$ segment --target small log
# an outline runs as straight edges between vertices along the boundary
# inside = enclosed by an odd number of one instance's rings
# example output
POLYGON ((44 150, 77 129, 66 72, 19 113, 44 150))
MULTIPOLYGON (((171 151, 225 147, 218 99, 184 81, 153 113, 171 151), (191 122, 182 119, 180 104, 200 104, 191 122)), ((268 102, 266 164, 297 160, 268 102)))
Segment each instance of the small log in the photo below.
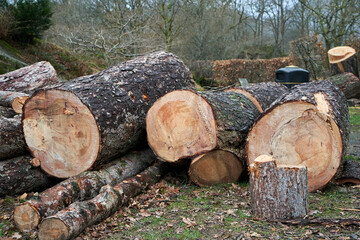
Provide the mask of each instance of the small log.
POLYGON ((350 47, 346 46, 339 46, 341 47, 336 47, 329 50, 328 52, 328 56, 330 67, 330 72, 334 75, 342 73, 347 72, 353 73, 356 77, 359 77, 358 65, 357 60, 356 54, 356 50, 350 47))
POLYGON ((289 92, 288 88, 282 84, 281 84, 274 82, 262 82, 264 83, 252 84, 247 86, 235 88, 229 88, 224 91, 228 91, 240 93, 244 95, 249 98, 258 109, 261 113, 268 108, 269 108, 272 103, 280 97, 285 94, 289 92))
POLYGON ((128 201, 148 188, 149 186, 158 182, 165 171, 165 163, 161 162, 158 162, 141 173, 131 178, 127 179, 112 187, 107 185, 102 188, 100 194, 90 200, 83 202, 78 202, 71 204, 68 208, 61 211, 54 215, 44 219, 39 228, 39 234, 38 236, 40 240, 45 239, 62 239, 60 240, 72 239, 79 235, 85 228, 101 221, 112 215, 117 210, 119 206, 125 205, 128 201))
POLYGON ((50 85, 58 83, 58 79, 57 76, 56 71, 50 63, 45 61, 43 61, 16 70, 2 75, 0 75, 0 91, 13 91, 18 92, 31 93, 38 89, 48 85, 50 85))
POLYGON ((24 93, 8 91, 0 91, 0 106, 9 107, 13 108, 13 110, 17 113, 22 113, 22 108, 26 100, 28 99, 29 95, 24 93))
POLYGON ((26 147, 24 138, 23 133, 21 127, 21 120, 19 115, 13 118, 7 118, 0 116, 0 160, 8 159, 26 154, 26 147))
POLYGON ((344 94, 347 99, 356 98, 360 98, 360 79, 353 74, 351 73, 341 73, 328 78, 326 79, 336 85, 342 90, 344 94))
POLYGON ((55 88, 38 91, 29 98, 24 105, 23 122, 24 133, 27 145, 32 155, 41 161, 41 168, 50 175, 62 178, 74 176, 95 166, 100 165, 124 154, 137 145, 146 141, 145 122, 146 112, 157 99, 168 92, 183 88, 194 88, 194 83, 189 70, 182 61, 173 54, 162 52, 157 52, 128 61, 104 70, 96 74, 67 82, 55 88))
POLYGON ((279 99, 268 109, 264 112, 262 116, 255 124, 249 133, 245 149, 248 166, 259 156, 265 154, 273 156, 278 165, 304 165, 308 167, 309 187, 309 191, 315 191, 322 188, 341 172, 342 163, 348 140, 349 132, 349 114, 345 96, 339 88, 328 81, 318 81, 294 86, 290 93, 279 99))
POLYGON ((226 183, 230 183, 235 182, 238 180, 244 169, 243 165, 240 159, 235 155, 229 152, 221 150, 214 150, 207 153, 201 155, 193 159, 190 166, 188 171, 191 181, 200 186, 208 186, 226 183))
POLYGON ((51 188, 48 189, 15 208, 14 213, 14 220, 15 224, 20 231, 27 232, 38 226, 42 218, 52 215, 76 201, 80 201, 87 200, 96 196, 99 192, 102 186, 109 184, 112 185, 116 184, 124 179, 135 175, 143 170, 154 162, 157 159, 150 149, 146 150, 130 153, 114 162, 108 167, 102 170, 85 172, 77 176, 72 177, 65 180, 51 188))
POLYGON ((351 183, 356 185, 360 185, 360 161, 351 159, 346 159, 346 160, 343 166, 343 170, 339 178, 336 179, 336 182, 340 184, 351 183))
POLYGON ((260 113, 253 103, 246 97, 242 94, 231 92, 196 92, 185 90, 178 90, 167 94, 154 103, 147 113, 146 122, 146 127, 149 145, 160 159, 170 162, 175 162, 181 159, 192 157, 217 149, 229 151, 241 159, 241 150, 249 130, 260 113))
POLYGON ((335 227, 344 226, 351 226, 351 225, 360 227, 360 219, 354 219, 356 218, 348 219, 340 219, 342 218, 330 219, 318 218, 314 218, 312 219, 308 219, 288 220, 284 220, 278 221, 276 222, 281 222, 282 224, 291 225, 308 226, 306 225, 316 225, 337 226, 335 227))
POLYGON ((10 107, 8 107, 0 106, 0 117, 11 118, 13 118, 16 114, 16 112, 10 107))
POLYGON ((57 181, 49 177, 40 169, 32 166, 31 162, 33 158, 30 156, 21 156, 15 158, 0 162, 0 197, 3 197, 7 195, 12 196, 22 194, 26 192, 39 191, 46 189, 46 188, 55 184, 57 181))
POLYGON ((308 183, 307 170, 305 166, 276 165, 275 159, 267 155, 261 155, 249 166, 250 178, 251 207, 253 215, 261 219, 273 220, 278 219, 288 219, 305 217, 308 211, 308 183))

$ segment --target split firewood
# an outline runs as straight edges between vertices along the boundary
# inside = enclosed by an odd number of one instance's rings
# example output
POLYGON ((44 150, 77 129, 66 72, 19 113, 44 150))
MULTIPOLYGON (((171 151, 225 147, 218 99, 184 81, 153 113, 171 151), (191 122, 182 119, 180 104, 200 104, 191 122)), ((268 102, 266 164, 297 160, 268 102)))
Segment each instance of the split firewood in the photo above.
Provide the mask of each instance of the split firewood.
POLYGON ((22 113, 22 108, 26 100, 28 99, 29 95, 24 93, 19 92, 5 91, 0 91, 0 106, 9 107, 13 108, 13 110, 17 113, 22 113))
POLYGON ((71 204, 68 208, 61 211, 54 215, 44 219, 39 228, 39 239, 50 239, 54 240, 59 239, 63 240, 68 239, 72 239, 79 235, 85 228, 101 221, 112 215, 118 208, 118 207, 126 204, 130 198, 134 197, 144 191, 149 186, 158 182, 162 175, 164 175, 166 163, 162 162, 158 162, 141 173, 131 178, 127 179, 112 187, 107 185, 102 188, 99 195, 92 199, 84 202, 78 202, 71 204))
POLYGON ((358 66, 356 54, 356 50, 350 47, 346 46, 339 46, 341 47, 336 47, 329 50, 328 53, 328 57, 330 65, 330 70, 333 76, 334 75, 342 73, 347 72, 353 73, 356 77, 360 77, 359 76, 358 66))
POLYGON ((323 188, 335 176, 339 175, 342 164, 349 134, 349 115, 345 96, 339 88, 328 81, 318 81, 294 86, 290 93, 279 99, 267 110, 263 114, 261 118, 255 124, 249 133, 245 150, 246 152, 248 165, 254 162, 257 157, 264 154, 272 155, 278 165, 304 165, 308 168, 309 188, 310 192, 323 188))
POLYGON ((0 161, 0 197, 3 197, 7 195, 12 196, 22 194, 26 192, 39 191, 44 190, 58 182, 48 176, 40 169, 32 166, 31 162, 33 158, 30 156, 21 156, 15 158, 9 159, 5 161, 0 161))
POLYGON ((8 159, 26 154, 26 149, 25 142, 23 134, 21 127, 21 120, 19 115, 13 118, 7 118, 0 115, 0 160, 8 159))
POLYGON ((251 207, 253 215, 258 218, 270 220, 279 219, 288 219, 305 217, 308 211, 308 183, 307 170, 305 166, 283 165, 277 165, 274 159, 267 155, 261 155, 249 166, 250 178, 251 207))
POLYGON ((17 113, 10 107, 8 107, 0 106, 0 117, 11 118, 13 118, 17 113))
POLYGON ((58 79, 57 76, 56 71, 50 63, 45 61, 43 61, 16 70, 2 75, 0 75, 0 91, 13 91, 18 92, 31 93, 38 89, 48 85, 50 85, 58 83, 58 79))
POLYGON ((339 87, 344 93, 344 94, 347 99, 354 98, 360 98, 360 79, 357 77, 352 73, 341 73, 328 78, 326 79, 328 80, 339 87))
POLYGON ((289 92, 289 89, 285 86, 281 84, 274 82, 262 82, 264 83, 253 84, 246 86, 235 88, 229 88, 224 91, 228 91, 240 93, 244 95, 249 98, 258 109, 261 113, 265 110, 277 99, 283 95, 289 92))
POLYGON ((113 185, 118 183, 124 179, 135 175, 143 170, 154 162, 157 159, 150 149, 146 149, 146 150, 133 152, 128 154, 117 161, 112 162, 110 166, 102 170, 85 172, 76 176, 69 178, 39 194, 37 197, 34 197, 19 206, 15 207, 14 214, 14 221, 19 230, 26 232, 31 230, 38 226, 42 218, 52 215, 76 201, 81 201, 90 199, 96 196, 99 192, 102 186, 109 184, 113 185))
POLYGON ((178 90, 167 94, 154 103, 154 104, 149 110, 146 119, 146 127, 149 145, 157 156, 164 161, 173 162, 186 158, 194 157, 212 150, 218 149, 231 152, 241 159, 241 150, 249 130, 260 113, 253 103, 246 97, 242 94, 231 92, 196 92, 185 90, 178 90))
POLYGON ((335 180, 340 184, 351 183, 356 185, 360 185, 360 161, 351 159, 346 159, 346 160, 343 166, 343 170, 340 176, 335 180))
POLYGON ((41 168, 50 175, 63 178, 74 176, 93 167, 104 163, 124 154, 139 143, 146 141, 145 134, 145 120, 146 112, 157 99, 168 92, 178 89, 187 88, 194 89, 194 84, 189 70, 182 61, 173 54, 162 52, 157 52, 122 63, 104 70, 99 73, 68 82, 54 88, 41 90, 32 95, 25 103, 23 117, 23 126, 26 143, 32 155, 41 161, 41 168))
POLYGON ((201 155, 193 159, 190 166, 188 171, 191 181, 200 186, 208 186, 226 183, 231 183, 237 181, 244 170, 244 167, 240 159, 235 155, 229 152, 221 150, 214 150, 207 153, 201 155))

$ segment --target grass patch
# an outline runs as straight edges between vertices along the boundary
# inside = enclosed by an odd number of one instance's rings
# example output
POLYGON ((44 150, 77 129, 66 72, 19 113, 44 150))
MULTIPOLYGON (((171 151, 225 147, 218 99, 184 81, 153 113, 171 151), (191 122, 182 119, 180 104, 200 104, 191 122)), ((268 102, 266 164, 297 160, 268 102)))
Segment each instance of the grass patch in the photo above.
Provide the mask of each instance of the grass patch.
POLYGON ((356 107, 349 107, 350 120, 350 124, 353 125, 360 126, 360 108, 356 107))

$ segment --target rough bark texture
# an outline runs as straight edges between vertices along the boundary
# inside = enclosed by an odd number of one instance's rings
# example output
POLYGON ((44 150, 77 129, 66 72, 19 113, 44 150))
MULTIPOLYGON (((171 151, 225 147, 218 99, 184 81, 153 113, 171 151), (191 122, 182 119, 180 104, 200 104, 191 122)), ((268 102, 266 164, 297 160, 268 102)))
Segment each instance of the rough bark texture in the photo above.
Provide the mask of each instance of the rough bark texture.
POLYGON ((231 153, 226 151, 219 150, 215 150, 201 155, 192 160, 191 164, 188 171, 191 181, 200 186, 208 186, 226 183, 230 183, 235 182, 238 180, 244 169, 244 167, 241 161, 238 157, 231 153))
POLYGON ((343 166, 343 170, 339 178, 336 179, 337 182, 341 184, 348 183, 352 183, 358 185, 360 185, 360 161, 349 159, 347 159, 344 164, 343 166))
POLYGON ((268 108, 272 103, 283 95, 289 92, 289 89, 285 86, 281 84, 274 82, 262 82, 264 83, 252 84, 247 86, 227 89, 226 91, 231 91, 241 93, 248 97, 254 104, 258 109, 261 113, 262 112, 268 108))
POLYGON ((165 171, 165 164, 167 163, 158 162, 141 173, 131 178, 127 179, 112 187, 107 185, 102 188, 100 194, 90 200, 83 202, 78 202, 71 204, 68 208, 61 211, 54 215, 43 220, 39 229, 39 239, 62 239, 62 240, 75 238, 78 235, 87 227, 99 222, 105 219, 114 213, 118 207, 127 203, 129 199, 144 191, 148 186, 157 183, 165 171))
POLYGON ((296 164, 294 165, 303 164, 308 167, 309 187, 309 191, 315 191, 324 187, 332 178, 340 173, 343 159, 348 141, 349 131, 349 115, 345 97, 341 90, 329 81, 318 81, 309 83, 298 85, 293 88, 290 93, 279 99, 266 111, 253 127, 248 136, 246 147, 247 162, 250 164, 259 156, 263 154, 273 155, 277 163, 287 165, 296 164))
POLYGON ((257 158, 249 167, 250 177, 251 209, 254 216, 261 219, 273 220, 278 219, 288 219, 305 217, 308 211, 308 192, 307 169, 303 166, 276 166, 275 160, 273 160, 270 156, 262 155, 257 158))
POLYGON ((249 130, 260 113, 255 106, 248 98, 241 94, 232 92, 202 92, 180 91, 174 91, 159 99, 148 112, 146 120, 148 140, 150 146, 158 157, 165 161, 174 162, 184 158, 193 157, 206 152, 216 149, 225 150, 230 152, 241 158, 241 150, 249 130))
POLYGON ((29 231, 36 227, 42 218, 52 215, 76 201, 86 200, 94 197, 98 194, 102 186, 109 184, 112 185, 116 184, 124 179, 135 175, 143 170, 154 162, 157 159, 150 149, 130 153, 118 160, 114 162, 107 168, 102 170, 85 172, 77 176, 72 177, 46 190, 35 197, 16 207, 14 213, 14 221, 17 227, 22 231, 29 231))
POLYGON ((353 73, 356 77, 359 77, 358 65, 357 61, 356 52, 353 48, 345 46, 340 46, 342 47, 337 47, 333 48, 328 51, 328 55, 330 66, 330 70, 333 76, 334 75, 342 73, 347 72, 353 73))
POLYGON ((24 93, 19 92, 5 91, 0 91, 0 106, 9 107, 13 108, 13 110, 17 113, 22 113, 22 107, 29 95, 24 93))
POLYGON ((31 164, 32 156, 21 156, 15 158, 0 162, 0 197, 3 197, 7 195, 12 196, 21 194, 25 192, 40 191, 56 183, 56 181, 48 176, 40 169, 32 166, 31 164))
POLYGON ((352 73, 341 73, 328 78, 326 79, 328 80, 339 87, 344 93, 344 94, 347 99, 354 98, 360 98, 360 79, 357 77, 352 73))
POLYGON ((0 116, 0 160, 8 159, 19 156, 24 155, 26 152, 25 142, 23 134, 21 127, 21 121, 20 116, 16 116, 13 118, 7 118, 0 116))
POLYGON ((11 118, 13 118, 16 114, 16 113, 12 108, 0 106, 0 117, 11 118))
POLYGON ((182 61, 172 54, 163 52, 158 52, 134 59, 109 68, 96 74, 78 79, 55 88, 39 91, 28 100, 24 107, 23 125, 26 142, 32 154, 41 161, 43 170, 52 175, 59 177, 68 177, 74 175, 124 154, 130 149, 145 140, 145 117, 148 109, 161 96, 173 90, 185 88, 194 89, 194 84, 189 70, 182 61), (49 133, 60 139, 62 146, 66 146, 76 156, 76 160, 62 149, 48 151, 51 146, 43 145, 43 139, 48 137, 49 133), (50 121, 54 121, 63 124, 64 120, 74 131, 74 136, 69 136, 69 140, 61 137, 58 133, 66 130, 50 121), (86 144, 79 146, 78 151, 72 150, 73 142, 77 142, 79 138, 85 139, 86 144), (90 122, 84 126, 77 119, 81 114, 85 121, 90 122), (43 124, 41 119, 47 122, 45 128, 50 131, 42 131, 43 124), (56 100, 52 106, 48 99, 55 96, 56 100), (65 168, 56 166, 58 165, 69 165, 65 168), (84 109, 83 113, 79 111, 80 107, 84 109), (91 130, 83 129, 87 127, 91 130))
POLYGON ((1 75, 0 76, 0 90, 5 91, 12 91, 30 93, 34 92, 36 89, 41 88, 45 86, 58 83, 58 79, 57 76, 56 71, 53 67, 49 62, 42 61, 29 66, 24 67, 14 71, 1 75))

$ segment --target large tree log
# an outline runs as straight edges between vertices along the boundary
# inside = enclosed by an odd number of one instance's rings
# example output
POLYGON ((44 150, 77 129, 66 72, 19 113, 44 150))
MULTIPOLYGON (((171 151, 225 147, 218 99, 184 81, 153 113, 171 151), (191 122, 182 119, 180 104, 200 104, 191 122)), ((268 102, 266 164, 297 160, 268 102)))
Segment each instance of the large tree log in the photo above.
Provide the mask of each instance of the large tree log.
POLYGON ((310 83, 295 86, 290 93, 276 101, 261 117, 249 133, 245 150, 247 153, 247 161, 249 165, 259 156, 265 154, 274 156, 278 165, 304 165, 308 167, 309 191, 314 191, 323 187, 333 178, 341 167, 349 135, 349 115, 345 96, 339 88, 328 81, 317 81, 310 83))
POLYGON ((37 89, 41 88, 45 86, 55 84, 59 82, 57 76, 56 71, 53 67, 49 62, 42 61, 29 66, 24 67, 8 73, 0 75, 0 90, 5 91, 12 91, 30 93, 34 92, 37 89))
POLYGON ((328 78, 326 79, 328 80, 339 87, 344 93, 344 94, 347 99, 354 98, 360 98, 360 79, 357 77, 352 73, 341 73, 328 78))
POLYGON ((135 175, 143 170, 154 162, 157 159, 150 149, 131 153, 112 163, 112 166, 102 170, 85 172, 79 175, 67 179, 51 188, 48 189, 41 193, 37 196, 16 207, 14 211, 14 221, 17 227, 22 231, 29 231, 38 226, 42 218, 52 215, 76 201, 86 200, 94 197, 98 194, 102 186, 109 184, 113 185, 118 183, 124 179, 135 175))
POLYGON ((267 155, 261 155, 249 166, 250 178, 250 182, 251 204, 252 214, 258 218, 270 220, 279 219, 288 219, 305 217, 308 211, 308 183, 307 170, 305 166, 276 165, 275 160, 271 157, 267 155))
POLYGON ((28 99, 29 95, 24 93, 19 92, 7 91, 0 91, 0 106, 9 107, 13 108, 13 110, 17 113, 22 113, 22 108, 26 100, 28 99))
POLYGON ((333 76, 334 75, 342 73, 347 72, 353 73, 356 77, 359 77, 358 65, 356 55, 356 50, 350 47, 346 46, 339 46, 341 47, 336 47, 329 50, 328 53, 328 57, 330 66, 330 70, 333 76))
POLYGON ((19 116, 12 118, 8 118, 0 116, 0 160, 8 159, 26 154, 26 149, 25 142, 23 134, 21 127, 21 120, 19 116))
POLYGON ((289 92, 288 88, 282 84, 281 84, 274 82, 262 82, 264 83, 253 84, 246 86, 235 88, 231 88, 224 90, 226 91, 230 91, 240 93, 244 95, 249 98, 258 109, 261 113, 269 107, 276 100, 283 95, 289 92))
POLYGON ((350 183, 358 185, 360 185, 360 160, 346 159, 345 164, 344 162, 343 170, 341 174, 336 180, 338 183, 342 184, 346 183, 350 183))
POLYGON ((181 159, 192 157, 216 149, 226 150, 241 158, 241 148, 245 140, 249 130, 260 113, 252 102, 242 94, 231 92, 196 92, 185 90, 178 90, 167 94, 158 100, 149 110, 146 119, 146 127, 149 145, 153 150, 156 155, 164 161, 175 162, 181 159))
POLYGON ((134 59, 109 68, 96 74, 65 83, 55 88, 38 91, 28 99, 24 106, 23 121, 24 133, 27 145, 32 155, 41 160, 41 168, 49 174, 60 178, 64 178, 76 175, 90 168, 94 165, 99 165, 125 153, 145 139, 145 117, 148 109, 161 96, 176 89, 187 88, 194 89, 194 84, 189 70, 182 61, 172 54, 163 52, 159 52, 134 59))
POLYGON ((34 159, 30 156, 21 156, 19 157, 0 162, 0 197, 3 197, 7 195, 12 196, 18 195, 26 192, 39 191, 46 189, 46 188, 55 184, 57 181, 47 176, 40 168, 34 167, 30 162, 34 159))
POLYGON ((240 159, 235 155, 229 152, 221 150, 215 150, 201 155, 193 159, 189 168, 189 176, 192 182, 193 182, 200 186, 209 186, 218 184, 235 182, 238 180, 244 169, 244 167, 240 159))
POLYGON ((82 202, 78 202, 71 204, 68 208, 61 211, 54 215, 43 220, 39 228, 39 239, 59 239, 63 240, 68 239, 73 239, 82 232, 85 228, 101 221, 112 215, 117 210, 118 206, 125 205, 130 199, 143 192, 148 186, 157 183, 165 171, 165 163, 161 162, 158 162, 141 173, 118 184, 113 187, 107 185, 102 188, 100 194, 88 201, 82 202))

